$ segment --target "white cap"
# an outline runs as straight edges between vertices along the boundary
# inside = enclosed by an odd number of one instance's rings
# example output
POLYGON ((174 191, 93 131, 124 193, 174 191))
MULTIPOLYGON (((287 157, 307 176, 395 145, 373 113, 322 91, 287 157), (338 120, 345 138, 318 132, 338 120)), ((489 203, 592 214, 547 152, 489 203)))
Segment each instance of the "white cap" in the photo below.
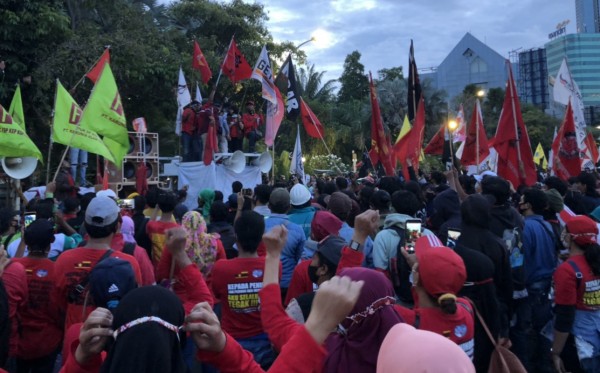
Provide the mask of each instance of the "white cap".
POLYGON ((97 192, 96 195, 98 197, 102 197, 100 196, 106 197, 113 198, 111 199, 117 200, 117 196, 115 192, 111 189, 105 189, 107 190, 102 190, 97 192))
POLYGON ((290 201, 291 205, 298 206, 303 205, 311 199, 311 194, 309 190, 302 184, 296 184, 290 191, 290 201))
POLYGON ((496 177, 497 175, 497 174, 491 171, 487 170, 478 175, 474 175, 474 179, 475 178, 477 182, 481 182, 485 176, 492 176, 496 177))
POLYGON ((90 225, 101 227, 107 226, 115 222, 119 215, 120 209, 117 204, 116 201, 106 196, 97 196, 91 200, 86 210, 85 217, 85 222, 90 225))

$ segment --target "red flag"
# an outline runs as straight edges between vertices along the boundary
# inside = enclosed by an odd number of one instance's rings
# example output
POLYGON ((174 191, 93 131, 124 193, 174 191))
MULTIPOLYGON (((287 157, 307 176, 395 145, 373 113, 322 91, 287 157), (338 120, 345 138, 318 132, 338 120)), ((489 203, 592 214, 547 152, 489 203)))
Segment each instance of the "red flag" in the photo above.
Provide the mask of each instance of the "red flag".
POLYGON ((478 101, 477 99, 469 125, 461 160, 462 166, 477 165, 477 161, 481 162, 490 154, 488 142, 484 128, 479 99, 478 101), (477 157, 477 153, 479 154, 479 158, 477 157))
POLYGON ((86 75, 89 79, 95 83, 98 78, 100 75, 104 67, 105 63, 110 63, 110 59, 109 48, 106 48, 100 58, 96 64, 86 75))
POLYGON ((570 100, 569 101, 562 124, 552 145, 553 160, 552 164, 552 168, 556 176, 564 180, 577 175, 581 172, 581 160, 577 142, 572 108, 570 100))
POLYGON ((588 132, 586 136, 586 143, 587 147, 590 151, 592 156, 592 160, 595 165, 599 160, 600 155, 598 149, 596 142, 591 132, 588 132))
POLYGON ((208 64, 204 55, 201 50, 197 41, 194 41, 194 52, 192 64, 192 68, 193 68, 199 71, 201 75, 203 84, 207 84, 209 80, 210 80, 212 76, 212 72, 208 64))
POLYGON ((399 156, 401 162, 403 166, 402 171, 406 180, 410 179, 409 172, 408 174, 407 160, 411 159, 414 170, 417 171, 419 166, 419 160, 422 148, 425 123, 425 106, 423 97, 421 94, 413 126, 408 134, 406 135, 407 139, 406 146, 399 156))
POLYGON ((306 103, 302 98, 300 98, 301 112, 302 121, 305 129, 307 133, 310 137, 324 139, 324 129, 322 125, 319 120, 306 103))
POLYGON ((206 142, 204 145, 203 154, 203 158, 204 164, 208 166, 212 163, 213 159, 213 155, 217 148, 217 140, 216 135, 215 124, 210 124, 209 127, 206 138, 206 142))
POLYGON ((510 181, 516 189, 520 185, 525 185, 530 186, 536 183, 537 177, 535 165, 527 131, 523 121, 517 92, 511 69, 510 62, 506 61, 509 75, 503 107, 499 121, 494 142, 494 147, 498 154, 498 158, 497 171, 498 175, 510 181))
POLYGON ((443 124, 440 128, 432 138, 424 150, 424 154, 435 155, 443 155, 444 143, 446 139, 446 131, 447 127, 443 124))
POLYGON ((372 164, 375 168, 377 162, 381 162, 387 176, 392 176, 395 174, 391 159, 391 145, 389 140, 386 136, 383 127, 382 119, 374 85, 371 74, 370 75, 370 95, 372 110, 371 133, 372 138, 371 141, 371 149, 369 152, 372 164))
POLYGON ((221 69, 224 74, 229 77, 233 84, 235 84, 239 81, 247 79, 251 77, 253 69, 248 63, 243 54, 239 50, 233 37, 232 38, 227 54, 223 63, 221 69))
POLYGON ((143 160, 141 163, 140 161, 136 170, 136 191, 141 195, 145 195, 148 190, 147 176, 147 168, 146 164, 143 160))

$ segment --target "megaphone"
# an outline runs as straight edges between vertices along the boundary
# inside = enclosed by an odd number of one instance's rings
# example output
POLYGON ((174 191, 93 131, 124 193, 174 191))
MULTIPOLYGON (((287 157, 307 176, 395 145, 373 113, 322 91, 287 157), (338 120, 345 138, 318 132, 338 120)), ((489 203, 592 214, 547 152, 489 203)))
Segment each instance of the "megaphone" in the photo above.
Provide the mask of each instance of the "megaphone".
POLYGON ((244 170, 246 161, 244 153, 242 151, 238 150, 233 153, 231 157, 223 161, 223 165, 228 169, 235 173, 240 173, 244 170))
POLYGON ((31 175, 36 169, 38 160, 33 157, 2 157, 1 160, 2 167, 5 173, 10 177, 16 179, 23 179, 31 175))
POLYGON ((259 167, 260 171, 263 173, 268 173, 270 169, 271 169, 273 164, 273 160, 271 154, 267 151, 268 152, 263 152, 257 159, 252 162, 252 165, 259 167))

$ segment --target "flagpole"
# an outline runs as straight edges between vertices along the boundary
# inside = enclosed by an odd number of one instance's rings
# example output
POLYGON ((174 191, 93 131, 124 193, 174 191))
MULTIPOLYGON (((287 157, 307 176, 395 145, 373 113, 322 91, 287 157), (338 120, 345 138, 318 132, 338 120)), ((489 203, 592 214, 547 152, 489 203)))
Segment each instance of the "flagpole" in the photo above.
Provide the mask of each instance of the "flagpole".
MULTIPOLYGON (((225 61, 225 57, 222 62, 219 71, 218 77, 216 81, 214 88, 213 86, 213 91, 209 97, 214 97, 214 95, 216 92, 217 87, 220 81, 220 79, 222 75, 223 66, 225 61)), ((225 55, 226 56, 230 49, 234 39, 235 34, 233 34, 226 52, 225 55)))
POLYGON ((480 168, 480 161, 479 148, 480 150, 479 143, 479 129, 480 109, 480 103, 478 98, 477 101, 476 106, 477 110, 476 131, 476 158, 477 170, 477 174, 479 174, 480 168))
MULTIPOLYGON (((85 78, 90 71, 94 69, 94 68, 103 56, 104 53, 99 57, 97 59, 91 66, 87 71, 75 85, 71 88, 70 93, 74 91, 78 86, 85 78)), ((105 47, 105 51, 107 49, 109 49, 110 52, 110 45, 109 45, 105 47)))

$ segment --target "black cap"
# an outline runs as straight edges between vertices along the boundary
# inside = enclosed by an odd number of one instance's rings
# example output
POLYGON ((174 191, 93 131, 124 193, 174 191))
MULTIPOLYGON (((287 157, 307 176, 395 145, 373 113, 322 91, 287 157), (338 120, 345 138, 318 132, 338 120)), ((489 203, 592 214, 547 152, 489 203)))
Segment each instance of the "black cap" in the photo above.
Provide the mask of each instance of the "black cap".
POLYGON ((344 246, 347 246, 347 242, 342 238, 338 236, 332 236, 330 235, 323 240, 318 244, 317 251, 324 257, 332 264, 336 266, 339 264, 341 257, 341 253, 344 246))
POLYGON ((54 224, 46 219, 41 219, 33 221, 25 230, 24 235, 25 242, 29 248, 29 250, 34 249, 42 249, 48 247, 54 240, 54 224))

